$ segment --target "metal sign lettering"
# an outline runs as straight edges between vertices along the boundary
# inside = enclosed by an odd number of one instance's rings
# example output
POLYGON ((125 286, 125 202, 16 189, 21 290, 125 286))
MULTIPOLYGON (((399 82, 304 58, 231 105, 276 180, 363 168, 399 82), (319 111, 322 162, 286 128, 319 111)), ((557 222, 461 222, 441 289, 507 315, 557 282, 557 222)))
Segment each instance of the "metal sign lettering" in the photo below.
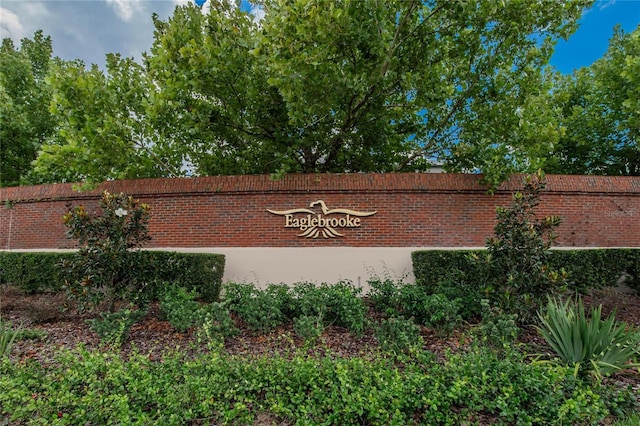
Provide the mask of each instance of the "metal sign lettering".
POLYGON ((361 226, 361 218, 374 215, 378 211, 368 212, 361 212, 344 208, 328 209, 323 200, 318 200, 309 204, 309 208, 301 208, 279 211, 267 209, 267 211, 276 215, 284 216, 285 220, 284 228, 297 228, 302 232, 297 236, 309 238, 317 238, 322 237, 327 238, 344 237, 336 228, 357 228, 361 226), (322 213, 318 213, 310 209, 320 204, 322 213))

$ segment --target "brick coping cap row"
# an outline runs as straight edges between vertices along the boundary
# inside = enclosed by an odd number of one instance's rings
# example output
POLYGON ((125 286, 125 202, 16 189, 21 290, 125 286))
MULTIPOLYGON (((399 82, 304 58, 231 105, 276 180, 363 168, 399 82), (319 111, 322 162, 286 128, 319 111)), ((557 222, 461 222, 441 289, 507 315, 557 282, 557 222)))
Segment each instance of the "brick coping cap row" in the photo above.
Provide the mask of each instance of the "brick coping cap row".
MULTIPOLYGON (((222 193, 321 192, 469 192, 487 193, 488 187, 482 183, 482 174, 418 173, 355 173, 353 174, 292 174, 275 181, 268 175, 217 176, 184 178, 160 178, 104 182, 93 190, 85 191, 76 190, 77 185, 70 183, 0 188, 0 202, 15 202, 94 198, 104 190, 112 192, 122 192, 139 196, 157 196, 222 193)), ((618 176, 546 175, 547 191, 554 193, 613 193, 635 195, 640 194, 640 177, 618 176)), ((516 191, 522 187, 523 175, 514 175, 497 189, 496 193, 516 191)))

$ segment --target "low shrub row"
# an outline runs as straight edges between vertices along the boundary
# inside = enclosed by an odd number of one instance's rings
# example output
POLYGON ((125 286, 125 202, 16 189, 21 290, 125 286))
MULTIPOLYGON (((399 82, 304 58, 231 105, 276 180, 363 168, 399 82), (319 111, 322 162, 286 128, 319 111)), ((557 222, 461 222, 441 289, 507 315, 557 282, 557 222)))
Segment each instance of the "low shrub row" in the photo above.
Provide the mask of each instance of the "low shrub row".
MULTIPOLYGON (((548 259, 549 267, 558 270, 564 268, 568 273, 569 288, 581 292, 591 288, 600 288, 610 286, 615 286, 622 275, 626 274, 625 284, 640 293, 640 249, 626 249, 611 248, 607 249, 551 250, 548 259)), ((438 250, 425 250, 412 252, 413 270, 417 282, 436 292, 437 288, 445 281, 450 281, 456 277, 463 277, 466 282, 484 283, 484 271, 478 267, 473 255, 480 255, 484 250, 456 250, 452 251, 438 250)))
MULTIPOLYGON (((176 282, 197 292, 204 301, 218 300, 225 263, 224 255, 204 253, 187 253, 152 251, 133 251, 126 254, 131 257, 130 262, 136 266, 126 271, 130 276, 123 279, 135 282, 145 282, 151 297, 156 298, 159 284, 166 282, 176 282)), ((75 253, 41 252, 0 252, 0 282, 12 284, 31 294, 50 291, 56 292, 61 290, 65 281, 75 277, 68 277, 62 265, 64 261, 70 261, 75 253)))
POLYGON ((71 259, 73 253, 65 252, 20 252, 6 251, 0 253, 0 283, 5 284, 11 284, 30 294, 46 292, 56 292, 61 291, 65 278, 65 272, 62 266, 63 261, 71 259))
MULTIPOLYGON (((323 284, 319 286, 309 283, 299 283, 292 287, 281 284, 272 284, 262 291, 251 284, 229 283, 224 285, 221 300, 201 304, 198 293, 183 286, 178 282, 166 282, 157 289, 161 318, 167 320, 177 332, 186 332, 193 329, 206 346, 216 345, 240 331, 232 316, 237 318, 241 327, 245 327, 255 334, 263 334, 287 323, 293 324, 295 333, 309 344, 314 344, 326 327, 333 325, 346 328, 355 335, 362 335, 369 324, 367 317, 368 309, 361 295, 361 289, 356 287, 350 282, 340 282, 334 285, 323 284)), ((131 326, 147 314, 148 304, 131 304, 113 312, 101 312, 99 318, 87 320, 91 327, 100 337, 102 342, 112 347, 120 347, 126 340, 131 326)))
MULTIPOLYGON (((160 293, 160 310, 163 316, 177 331, 184 332, 192 328, 207 345, 215 344, 235 335, 242 327, 257 335, 266 334, 281 326, 291 325, 295 334, 308 345, 315 345, 327 327, 335 326, 346 329, 356 337, 371 331, 383 349, 399 353, 421 344, 420 325, 428 327, 440 335, 446 335, 463 324, 463 319, 468 319, 458 300, 450 300, 443 294, 428 295, 421 286, 388 280, 373 279, 368 282, 371 289, 368 300, 372 302, 370 308, 360 289, 347 280, 332 284, 298 283, 290 287, 283 284, 272 284, 263 289, 258 289, 254 285, 241 283, 226 283, 223 287, 221 301, 208 304, 196 303, 196 294, 172 283, 167 283, 160 293)), ((122 331, 120 316, 112 318, 103 315, 103 320, 94 320, 94 324, 101 325, 104 330, 117 332, 122 331)), ((118 339, 103 338, 104 343, 121 343, 123 339, 118 335, 118 339)), ((136 315, 138 311, 127 311, 122 314, 128 318, 136 315)))
POLYGON ((437 330, 441 334, 446 334, 450 332, 464 320, 469 319, 474 315, 463 306, 461 297, 449 297, 443 293, 429 293, 424 286, 399 282, 388 279, 373 278, 368 281, 370 289, 368 296, 374 308, 383 314, 391 318, 399 317, 413 320, 417 323, 437 330))
POLYGON ((225 285, 222 298, 230 310, 236 314, 253 332, 264 333, 286 322, 292 321, 297 332, 302 337, 312 340, 327 326, 332 325, 346 328, 356 335, 360 335, 365 331, 367 308, 361 296, 361 289, 346 280, 331 285, 324 284, 317 286, 312 283, 299 283, 292 287, 272 284, 262 291, 250 284, 229 283, 225 285))
POLYGON ((398 358, 378 355, 349 358, 330 353, 325 356, 313 357, 302 351, 287 355, 231 356, 215 351, 192 358, 178 352, 166 355, 161 362, 153 362, 144 354, 131 354, 126 360, 112 353, 92 352, 79 349, 73 352, 62 352, 54 362, 42 364, 36 362, 14 363, 0 359, 0 417, 11 423, 47 424, 52 425, 83 424, 177 425, 190 424, 258 424, 394 425, 417 424, 445 425, 498 423, 503 424, 596 424, 611 414, 620 415, 631 406, 632 392, 607 387, 600 382, 584 381, 574 376, 569 368, 529 364, 517 351, 502 356, 483 349, 473 349, 467 353, 447 354, 439 359, 425 350, 398 358))
POLYGON ((636 248, 632 249, 610 248, 606 249, 574 250, 553 250, 550 259, 551 266, 568 270, 570 274, 569 278, 573 287, 578 290, 615 286, 622 275, 627 274, 624 283, 640 294, 640 249, 636 248))

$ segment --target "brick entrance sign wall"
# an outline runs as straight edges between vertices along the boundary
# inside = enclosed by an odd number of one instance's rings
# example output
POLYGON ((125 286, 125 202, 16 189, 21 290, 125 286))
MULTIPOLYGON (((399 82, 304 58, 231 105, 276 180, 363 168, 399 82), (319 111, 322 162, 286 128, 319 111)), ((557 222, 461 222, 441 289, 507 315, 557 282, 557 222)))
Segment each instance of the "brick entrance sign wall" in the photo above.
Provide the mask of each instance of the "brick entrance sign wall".
MULTIPOLYGON (((150 233, 152 237, 149 248, 221 252, 227 255, 227 279, 255 281, 295 281, 304 280, 367 279, 367 273, 380 273, 380 267, 397 275, 410 275, 409 252, 422 248, 459 248, 482 247, 495 226, 495 206, 509 206, 512 191, 522 188, 522 177, 516 176, 501 186, 495 195, 489 195, 477 175, 412 173, 408 174, 375 174, 293 175, 274 182, 267 176, 235 176, 140 180, 109 182, 92 191, 75 192, 70 183, 0 189, 0 250, 73 249, 73 242, 66 239, 61 218, 69 205, 83 204, 90 210, 95 209, 102 190, 127 193, 151 206, 150 233)), ((640 177, 610 177, 549 175, 539 211, 540 215, 558 215, 562 217, 556 245, 563 247, 640 247, 640 177)))

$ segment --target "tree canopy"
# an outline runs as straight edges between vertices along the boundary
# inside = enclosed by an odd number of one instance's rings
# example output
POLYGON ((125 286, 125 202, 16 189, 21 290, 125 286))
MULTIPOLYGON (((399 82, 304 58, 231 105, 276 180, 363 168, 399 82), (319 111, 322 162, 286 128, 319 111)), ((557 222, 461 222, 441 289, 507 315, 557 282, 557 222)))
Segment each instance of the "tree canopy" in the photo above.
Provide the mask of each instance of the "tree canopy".
MULTIPOLYGON (((265 18, 259 23, 237 8, 227 7, 225 2, 212 5, 212 12, 206 17, 195 8, 178 8, 169 22, 156 21, 155 41, 146 62, 152 79, 160 88, 152 111, 164 140, 190 147, 189 159, 201 174, 223 174, 291 172, 336 172, 426 170, 429 158, 444 161, 454 169, 480 169, 497 181, 517 169, 537 167, 521 158, 538 157, 530 154, 548 147, 543 135, 552 131, 534 124, 523 130, 517 112, 534 103, 541 89, 541 67, 548 62, 555 39, 568 36, 586 3, 520 2, 431 2, 403 1, 303 1, 299 2, 265 1, 265 18)), ((527 110, 532 119, 541 121, 537 110, 527 110)))
POLYGON ((563 134, 555 146, 544 169, 551 173, 623 175, 640 175, 640 25, 633 32, 625 34, 620 28, 616 28, 607 51, 603 57, 590 66, 578 70, 572 75, 564 76, 560 75, 556 76, 551 102, 560 114, 558 120, 563 130, 563 134))
POLYGON ((0 177, 0 186, 18 185, 31 169, 31 162, 35 160, 40 146, 54 131, 55 119, 48 111, 51 96, 51 92, 45 82, 52 56, 52 43, 50 37, 44 35, 41 31, 37 31, 32 39, 24 38, 17 49, 10 38, 3 39, 0 48, 0 148, 1 154, 0 177))
MULTIPOLYGON (((265 18, 258 20, 228 1, 212 1, 209 15, 194 5, 178 6, 167 21, 154 16, 154 41, 142 64, 110 53, 105 71, 76 62, 56 62, 47 79, 52 96, 51 111, 57 121, 56 132, 43 144, 30 176, 31 182, 85 181, 159 176, 313 172, 382 172, 427 170, 433 161, 442 162, 447 170, 482 172, 488 182, 496 184, 513 172, 528 172, 544 167, 563 169, 568 163, 550 161, 549 156, 583 136, 572 136, 568 101, 572 83, 554 76, 546 67, 556 41, 571 35, 582 12, 593 0, 552 1, 462 2, 443 0, 295 0, 261 0, 265 18)), ((622 102, 626 111, 637 108, 630 93, 639 73, 632 73, 633 59, 621 76, 629 95, 622 102)), ((622 34, 618 51, 628 50, 622 34)), ((599 144, 597 137, 587 143, 599 144)))

